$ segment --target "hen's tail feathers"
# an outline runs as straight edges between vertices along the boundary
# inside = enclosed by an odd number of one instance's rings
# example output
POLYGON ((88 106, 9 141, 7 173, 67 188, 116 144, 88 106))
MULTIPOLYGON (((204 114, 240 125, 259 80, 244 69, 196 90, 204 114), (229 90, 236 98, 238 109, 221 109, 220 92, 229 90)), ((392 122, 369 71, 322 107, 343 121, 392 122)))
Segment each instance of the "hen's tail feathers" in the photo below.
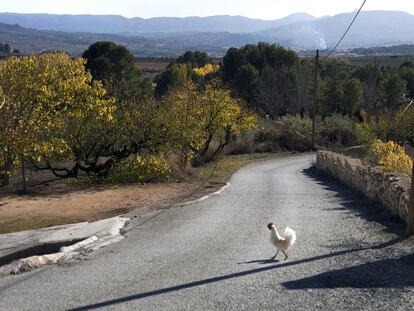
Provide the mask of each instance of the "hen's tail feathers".
POLYGON ((295 243, 296 239, 296 232, 290 228, 288 226, 285 230, 284 235, 284 237, 289 246, 291 246, 295 243))

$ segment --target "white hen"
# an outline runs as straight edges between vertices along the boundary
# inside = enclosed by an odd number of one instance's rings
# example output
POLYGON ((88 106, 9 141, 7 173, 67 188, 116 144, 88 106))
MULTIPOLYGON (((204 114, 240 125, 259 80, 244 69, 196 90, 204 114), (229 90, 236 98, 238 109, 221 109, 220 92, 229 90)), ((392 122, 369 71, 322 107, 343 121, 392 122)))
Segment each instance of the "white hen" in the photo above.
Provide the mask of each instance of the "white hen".
POLYGON ((286 251, 295 243, 296 239, 296 232, 290 228, 288 227, 286 228, 284 233, 284 237, 280 236, 274 224, 272 223, 271 223, 267 226, 270 231, 270 239, 271 243, 275 246, 277 250, 276 254, 271 259, 275 259, 279 252, 280 251, 282 251, 285 256, 285 261, 288 257, 286 251))

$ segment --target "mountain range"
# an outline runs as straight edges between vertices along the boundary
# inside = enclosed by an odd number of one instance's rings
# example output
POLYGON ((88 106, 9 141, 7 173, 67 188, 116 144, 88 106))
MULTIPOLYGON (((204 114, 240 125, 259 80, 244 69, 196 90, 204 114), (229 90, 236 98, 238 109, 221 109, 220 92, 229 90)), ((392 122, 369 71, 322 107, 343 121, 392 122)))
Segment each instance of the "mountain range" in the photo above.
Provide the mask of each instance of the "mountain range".
POLYGON ((32 14, 0 13, 0 22, 11 24, 18 24, 23 27, 39 29, 40 30, 52 30, 68 32, 87 32, 135 36, 144 34, 161 33, 194 32, 218 32, 241 33, 247 33, 259 31, 303 21, 310 21, 315 19, 314 17, 305 13, 294 14, 281 19, 271 21, 256 19, 252 19, 241 16, 228 16, 228 15, 204 17, 188 17, 184 18, 168 17, 164 17, 145 19, 137 17, 135 18, 128 18, 116 15, 64 15, 42 14, 32 14))
MULTIPOLYGON (((66 50, 73 54, 79 54, 92 42, 102 40, 109 40, 126 45, 138 56, 173 56, 187 49, 195 49, 204 50, 214 56, 221 56, 230 46, 238 47, 248 43, 263 41, 280 44, 293 49, 324 49, 333 47, 345 30, 356 13, 353 12, 317 18, 305 13, 294 14, 281 19, 273 20, 252 19, 241 16, 188 17, 184 18, 164 17, 147 19, 139 18, 129 18, 113 15, 67 15, 0 13, 0 42, 9 43, 27 53, 42 50, 66 50)), ((360 47, 385 46, 414 43, 414 16, 404 12, 394 11, 363 11, 360 15, 341 45, 341 49, 360 47)))
MULTIPOLYGON (((8 43, 14 49, 18 49, 23 54, 39 53, 45 51, 64 51, 74 56, 79 56, 92 44, 98 41, 111 41, 128 47, 135 56, 140 57, 174 57, 188 50, 193 50, 202 49, 194 45, 187 45, 180 42, 174 42, 162 39, 153 40, 142 37, 131 37, 107 34, 81 33, 75 33, 47 30, 40 30, 2 23, 0 23, 0 43, 8 43)), ((222 48, 205 46, 203 49, 209 54, 213 56, 223 55, 226 50, 222 48)))

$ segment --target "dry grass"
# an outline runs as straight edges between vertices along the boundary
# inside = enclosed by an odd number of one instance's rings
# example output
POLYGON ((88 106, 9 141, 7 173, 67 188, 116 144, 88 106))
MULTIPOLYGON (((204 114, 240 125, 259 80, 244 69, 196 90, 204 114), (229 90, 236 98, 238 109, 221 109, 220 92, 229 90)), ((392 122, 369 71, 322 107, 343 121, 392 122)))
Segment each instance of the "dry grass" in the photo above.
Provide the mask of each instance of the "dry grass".
POLYGON ((145 72, 156 72, 160 73, 164 71, 169 64, 169 62, 165 61, 166 62, 160 61, 140 60, 135 63, 135 64, 138 69, 145 72))
POLYGON ((227 156, 220 159, 215 162, 206 165, 197 169, 196 173, 193 177, 193 179, 198 181, 205 182, 211 182, 226 183, 229 179, 236 171, 245 166, 257 162, 264 161, 276 158, 277 156, 281 156, 285 155, 283 152, 279 154, 255 154, 241 155, 227 156))
POLYGON ((1 223, 0 234, 22 231, 32 229, 42 228, 71 223, 68 218, 29 218, 27 219, 17 219, 17 220, 5 223, 1 223))

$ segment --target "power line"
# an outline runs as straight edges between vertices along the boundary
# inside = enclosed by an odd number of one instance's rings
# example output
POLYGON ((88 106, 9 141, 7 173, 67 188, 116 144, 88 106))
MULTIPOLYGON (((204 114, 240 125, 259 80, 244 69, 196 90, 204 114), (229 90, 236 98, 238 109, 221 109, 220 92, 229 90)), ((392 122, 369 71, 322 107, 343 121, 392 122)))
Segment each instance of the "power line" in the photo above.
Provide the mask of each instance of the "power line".
POLYGON ((345 37, 353 25, 358 16, 362 10, 367 0, 364 0, 361 6, 357 12, 355 16, 351 22, 351 23, 341 38, 336 45, 331 51, 324 59, 325 59, 332 55, 332 54, 336 49, 345 37))

